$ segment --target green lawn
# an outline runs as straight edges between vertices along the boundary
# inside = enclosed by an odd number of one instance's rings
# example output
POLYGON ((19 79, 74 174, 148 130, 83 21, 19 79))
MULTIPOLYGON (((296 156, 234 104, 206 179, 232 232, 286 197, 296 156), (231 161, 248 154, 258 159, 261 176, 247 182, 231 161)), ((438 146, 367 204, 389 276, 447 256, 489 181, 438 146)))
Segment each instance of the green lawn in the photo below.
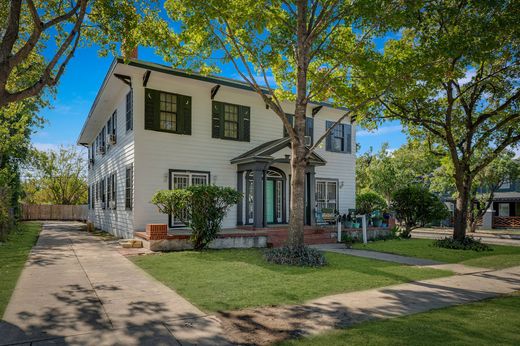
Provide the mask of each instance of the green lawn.
POLYGON ((492 245, 493 251, 487 251, 479 252, 468 250, 457 250, 433 247, 433 240, 425 239, 407 239, 401 240, 397 240, 379 241, 371 242, 366 245, 360 243, 354 244, 354 248, 378 251, 408 256, 435 260, 450 263, 460 263, 472 266, 487 268, 502 268, 520 265, 520 247, 492 245))
POLYGON ((338 254, 325 253, 330 265, 320 269, 272 265, 267 263, 262 259, 262 250, 248 249, 246 250, 228 250, 196 252, 192 251, 167 253, 147 256, 138 256, 131 258, 136 264, 201 308, 208 311, 231 310, 248 307, 301 303, 310 299, 342 292, 348 292, 384 286, 411 281, 450 275, 451 272, 422 268, 418 268, 338 254))
POLYGON ((345 345, 355 346, 360 345, 382 345, 386 346, 395 345, 462 345, 520 345, 518 312, 520 311, 520 296, 516 296, 503 297, 419 314, 386 320, 367 322, 348 329, 338 330, 313 337, 291 340, 280 344, 280 346, 328 345, 326 346, 345 345))
POLYGON ((36 242, 39 233, 41 229, 41 224, 34 222, 22 223, 14 230, 9 235, 7 242, 0 244, 0 317, 2 316, 21 272, 26 261, 29 253, 32 247, 36 242))

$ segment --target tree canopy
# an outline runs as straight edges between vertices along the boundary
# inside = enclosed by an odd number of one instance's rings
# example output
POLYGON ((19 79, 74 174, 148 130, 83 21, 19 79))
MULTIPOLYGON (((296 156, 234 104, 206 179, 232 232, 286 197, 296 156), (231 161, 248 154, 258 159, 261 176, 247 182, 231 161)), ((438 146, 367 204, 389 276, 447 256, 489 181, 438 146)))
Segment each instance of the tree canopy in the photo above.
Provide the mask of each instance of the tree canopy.
POLYGON ((397 70, 402 77, 380 98, 383 114, 381 118, 380 108, 374 112, 374 119, 399 119, 406 127, 411 136, 427 143, 433 151, 445 152, 451 161, 457 196, 454 237, 461 239, 465 236, 472 180, 506 149, 517 144, 520 139, 519 87, 519 49, 520 27, 518 23, 519 7, 516 1, 501 0, 493 1, 447 1, 419 1, 403 9, 400 38, 389 41, 385 47, 385 56, 397 58, 388 60, 388 69, 397 70))

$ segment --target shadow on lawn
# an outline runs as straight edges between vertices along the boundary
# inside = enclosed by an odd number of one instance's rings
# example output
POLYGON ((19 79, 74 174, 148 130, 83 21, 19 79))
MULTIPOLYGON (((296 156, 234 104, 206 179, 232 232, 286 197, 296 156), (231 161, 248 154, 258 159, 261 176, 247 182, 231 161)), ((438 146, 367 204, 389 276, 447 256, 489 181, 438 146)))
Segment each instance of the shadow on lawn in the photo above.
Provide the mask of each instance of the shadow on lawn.
MULTIPOLYGON (((402 286, 396 286, 379 290, 379 294, 375 291, 356 292, 338 295, 312 303, 303 305, 248 309, 230 312, 221 312, 220 315, 227 335, 234 343, 254 345, 264 345, 296 337, 314 334, 330 329, 350 327, 355 324, 369 320, 407 315, 458 304, 466 303, 491 297, 495 295, 479 289, 465 289, 434 284, 427 282, 417 282, 402 286)), ((488 273, 476 275, 482 278, 497 280, 504 282, 514 289, 520 289, 520 275, 514 275, 508 278, 488 273)))

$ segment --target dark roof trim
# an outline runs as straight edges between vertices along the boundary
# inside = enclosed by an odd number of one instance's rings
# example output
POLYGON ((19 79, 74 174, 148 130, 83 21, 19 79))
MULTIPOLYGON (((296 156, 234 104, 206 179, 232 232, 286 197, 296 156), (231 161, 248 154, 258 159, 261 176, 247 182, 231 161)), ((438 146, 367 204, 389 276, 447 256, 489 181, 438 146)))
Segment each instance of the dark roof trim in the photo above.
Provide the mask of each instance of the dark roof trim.
MULTIPOLYGON (((251 91, 255 91, 249 84, 238 80, 219 76, 203 75, 193 72, 173 68, 165 65, 138 60, 131 59, 126 62, 123 58, 119 57, 116 59, 118 63, 125 64, 131 66, 168 74, 181 77, 193 79, 239 89, 251 91)), ((348 111, 349 109, 345 107, 336 107, 329 103, 323 102, 309 102, 313 104, 341 110, 348 111)), ((262 87, 262 91, 267 94, 269 89, 262 87)))

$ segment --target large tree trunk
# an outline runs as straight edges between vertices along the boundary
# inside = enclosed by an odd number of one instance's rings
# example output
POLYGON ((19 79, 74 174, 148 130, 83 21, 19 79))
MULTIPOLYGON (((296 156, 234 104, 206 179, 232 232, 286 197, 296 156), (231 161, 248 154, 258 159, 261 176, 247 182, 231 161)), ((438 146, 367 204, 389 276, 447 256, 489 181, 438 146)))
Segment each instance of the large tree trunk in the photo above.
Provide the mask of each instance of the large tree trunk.
POLYGON ((307 76, 309 60, 309 50, 311 42, 308 41, 307 22, 307 1, 297 1, 297 69, 296 96, 294 120, 294 127, 295 135, 291 139, 291 188, 290 219, 288 235, 288 245, 292 247, 304 246, 304 234, 305 198, 305 169, 307 165, 307 160, 305 157, 307 153, 304 138, 305 134, 306 110, 308 102, 307 95, 307 76))
MULTIPOLYGON (((468 224, 469 208, 469 203, 471 195, 470 191, 471 187, 471 178, 466 174, 460 177, 462 181, 457 183, 458 196, 456 200, 455 208, 454 213, 454 227, 453 238, 457 240, 463 240, 465 237, 468 224)), ((455 178, 459 180, 459 177, 455 178)))
POLYGON ((303 157, 301 145, 297 145, 293 144, 291 152, 291 188, 290 211, 290 218, 288 236, 288 245, 292 247, 304 246, 304 234, 303 230, 304 226, 305 208, 305 173, 306 163, 303 157))

